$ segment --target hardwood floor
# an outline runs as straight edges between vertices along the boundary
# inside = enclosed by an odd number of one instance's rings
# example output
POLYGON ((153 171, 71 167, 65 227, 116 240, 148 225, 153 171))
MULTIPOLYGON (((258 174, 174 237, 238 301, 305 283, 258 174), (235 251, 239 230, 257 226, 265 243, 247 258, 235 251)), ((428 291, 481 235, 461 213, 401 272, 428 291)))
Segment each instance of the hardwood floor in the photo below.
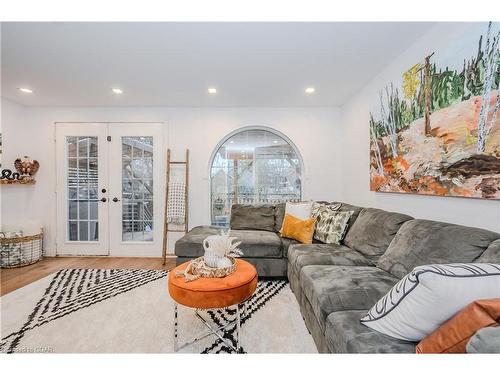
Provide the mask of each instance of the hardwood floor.
POLYGON ((117 268, 128 269, 160 269, 169 270, 175 267, 175 258, 167 258, 166 266, 162 266, 162 258, 143 258, 121 257, 47 257, 34 264, 24 267, 9 269, 0 269, 0 276, 1 281, 0 290, 0 296, 4 295, 62 269, 71 268, 85 268, 108 269, 117 268))

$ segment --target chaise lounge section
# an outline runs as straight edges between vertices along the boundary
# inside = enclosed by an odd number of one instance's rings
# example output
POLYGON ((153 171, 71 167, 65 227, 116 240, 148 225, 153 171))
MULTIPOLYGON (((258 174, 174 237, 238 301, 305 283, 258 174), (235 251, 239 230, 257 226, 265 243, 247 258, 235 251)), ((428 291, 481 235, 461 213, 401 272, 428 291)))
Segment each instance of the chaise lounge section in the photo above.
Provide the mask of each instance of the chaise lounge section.
MULTIPOLYGON (((279 234, 283 220, 285 203, 276 205, 246 205, 236 204, 232 207, 230 224, 232 237, 237 237, 242 242, 240 247, 244 254, 242 258, 253 264, 256 268, 260 277, 287 277, 287 263, 286 256, 289 246, 298 242, 292 239, 282 238, 279 234)), ((175 247, 176 261, 177 265, 204 255, 203 240, 210 235, 219 234, 224 228, 213 226, 197 226, 176 242, 175 247)))

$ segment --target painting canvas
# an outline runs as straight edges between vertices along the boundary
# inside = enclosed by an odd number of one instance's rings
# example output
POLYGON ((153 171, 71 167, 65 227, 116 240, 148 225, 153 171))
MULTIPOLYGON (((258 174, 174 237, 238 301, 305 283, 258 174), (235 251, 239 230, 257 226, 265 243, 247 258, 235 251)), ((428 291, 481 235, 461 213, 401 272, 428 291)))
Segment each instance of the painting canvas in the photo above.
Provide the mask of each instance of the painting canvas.
POLYGON ((499 93, 500 77, 500 23, 479 23, 471 27, 472 31, 459 36, 443 50, 430 53, 381 90, 370 114, 370 183, 372 191, 467 197, 491 199, 500 199, 500 97, 499 93))

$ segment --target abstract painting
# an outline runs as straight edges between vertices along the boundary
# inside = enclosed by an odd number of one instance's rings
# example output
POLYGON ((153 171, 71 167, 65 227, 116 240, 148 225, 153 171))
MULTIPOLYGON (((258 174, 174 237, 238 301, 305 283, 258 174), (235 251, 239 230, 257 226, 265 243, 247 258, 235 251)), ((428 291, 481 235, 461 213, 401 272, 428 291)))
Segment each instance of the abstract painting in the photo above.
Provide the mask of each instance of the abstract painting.
POLYGON ((500 97, 499 93, 500 77, 500 23, 477 23, 470 27, 472 31, 458 36, 443 49, 429 54, 380 91, 370 116, 370 186, 372 191, 467 197, 491 199, 500 199, 500 97))

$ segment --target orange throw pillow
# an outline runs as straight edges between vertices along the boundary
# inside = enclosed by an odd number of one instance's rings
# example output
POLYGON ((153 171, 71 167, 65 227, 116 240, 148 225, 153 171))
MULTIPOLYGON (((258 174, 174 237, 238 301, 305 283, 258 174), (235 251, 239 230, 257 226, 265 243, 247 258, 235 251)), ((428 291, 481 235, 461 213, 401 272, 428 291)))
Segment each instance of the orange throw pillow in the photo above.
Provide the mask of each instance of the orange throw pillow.
POLYGON ((281 236, 289 238, 294 239, 304 244, 311 244, 314 232, 316 219, 312 218, 305 220, 301 220, 289 214, 286 214, 284 219, 283 224, 281 231, 281 236))
POLYGON ((425 338, 416 346, 416 353, 422 354, 429 353, 466 353, 466 345, 470 338, 480 329, 486 327, 500 326, 500 299, 487 299, 483 300, 478 300, 468 305, 440 327, 425 338))

